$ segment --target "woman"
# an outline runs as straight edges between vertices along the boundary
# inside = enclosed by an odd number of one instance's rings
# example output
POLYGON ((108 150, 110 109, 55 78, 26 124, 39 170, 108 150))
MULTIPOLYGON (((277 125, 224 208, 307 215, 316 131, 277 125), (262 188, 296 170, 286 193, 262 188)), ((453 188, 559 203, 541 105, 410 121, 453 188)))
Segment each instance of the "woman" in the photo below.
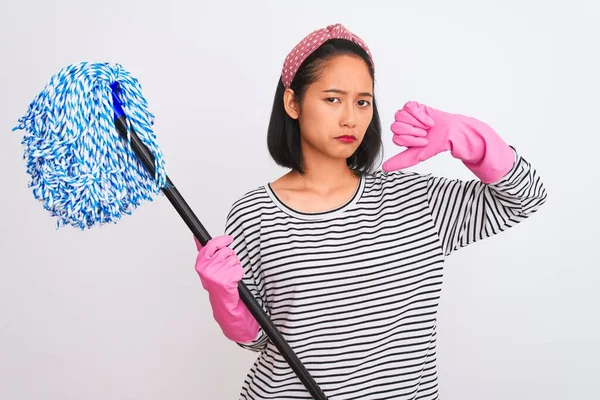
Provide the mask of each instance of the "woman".
POLYGON ((234 203, 227 219, 226 235, 216 237, 199 250, 195 267, 210 298, 215 318, 226 336, 244 348, 260 353, 243 386, 240 399, 309 399, 308 393, 238 297, 237 282, 243 279, 329 399, 438 399, 436 360, 436 316, 445 257, 462 247, 498 233, 526 219, 545 202, 546 192, 533 167, 487 125, 473 118, 444 112, 410 101, 397 112, 392 127, 394 143, 408 149, 383 163, 383 171, 373 170, 381 150, 381 130, 374 94, 374 66, 370 51, 363 41, 339 24, 312 32, 290 52, 284 63, 276 93, 268 134, 268 149, 277 164, 291 169, 285 176, 247 193, 234 203), (477 179, 464 181, 400 171, 447 150, 473 172, 477 179))

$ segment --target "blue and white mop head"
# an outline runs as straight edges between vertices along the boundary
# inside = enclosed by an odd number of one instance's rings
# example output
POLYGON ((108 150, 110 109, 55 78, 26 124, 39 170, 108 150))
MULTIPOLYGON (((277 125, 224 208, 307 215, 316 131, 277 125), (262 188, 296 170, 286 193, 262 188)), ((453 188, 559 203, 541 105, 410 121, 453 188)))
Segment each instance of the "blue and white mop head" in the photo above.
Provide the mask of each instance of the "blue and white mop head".
POLYGON ((84 62, 65 67, 50 79, 45 88, 34 99, 14 130, 26 130, 23 141, 27 172, 31 178, 29 185, 35 197, 52 216, 57 218, 57 227, 68 225, 83 229, 108 223, 115 223, 124 215, 128 215, 145 200, 151 200, 166 184, 164 160, 152 129, 154 116, 149 110, 138 81, 118 64, 84 62), (136 156, 128 142, 124 140, 115 127, 112 91, 111 85, 117 82, 119 89, 117 95, 130 126, 154 156, 156 174, 152 176, 136 156))

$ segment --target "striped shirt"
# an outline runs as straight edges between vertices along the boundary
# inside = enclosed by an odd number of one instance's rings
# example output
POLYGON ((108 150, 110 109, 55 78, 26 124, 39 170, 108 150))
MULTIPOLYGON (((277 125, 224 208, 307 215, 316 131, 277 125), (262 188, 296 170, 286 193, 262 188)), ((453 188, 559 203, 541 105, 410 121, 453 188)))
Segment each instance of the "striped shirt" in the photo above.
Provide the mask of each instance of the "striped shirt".
MULTIPOLYGON (((431 400, 439 398, 436 363, 436 313, 439 302, 445 258, 458 249, 506 230, 530 216, 546 201, 546 191, 536 172, 526 160, 515 152, 516 162, 511 171, 499 182, 487 185, 477 180, 465 181, 403 171, 389 173, 378 171, 361 177, 356 191, 349 201, 335 210, 317 213, 304 213, 293 210, 281 202, 268 184, 251 191, 235 201, 227 217, 226 233, 234 237, 233 247, 245 269, 244 281, 329 399, 414 399, 431 400)), ((240 399, 311 399, 309 394, 276 348, 262 331, 252 343, 237 343, 243 348, 257 352, 258 356, 242 386, 240 399)))

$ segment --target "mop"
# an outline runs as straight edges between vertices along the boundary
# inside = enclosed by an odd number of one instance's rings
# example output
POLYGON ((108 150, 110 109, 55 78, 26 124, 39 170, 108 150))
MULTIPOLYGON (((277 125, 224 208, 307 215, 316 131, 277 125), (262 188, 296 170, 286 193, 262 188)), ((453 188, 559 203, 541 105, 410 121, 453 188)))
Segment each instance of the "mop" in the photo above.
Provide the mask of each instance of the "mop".
MULTIPOLYGON (((28 185, 34 196, 56 221, 57 229, 67 225, 83 230, 119 221, 146 201, 152 201, 159 194, 164 194, 203 247, 211 237, 165 172, 165 161, 153 131, 154 115, 150 112, 139 81, 119 64, 83 62, 67 66, 51 77, 44 89, 35 97, 13 131, 23 130, 24 159, 30 180, 28 185)), ((314 399, 327 398, 244 283, 240 280, 238 288, 241 299, 314 399)))

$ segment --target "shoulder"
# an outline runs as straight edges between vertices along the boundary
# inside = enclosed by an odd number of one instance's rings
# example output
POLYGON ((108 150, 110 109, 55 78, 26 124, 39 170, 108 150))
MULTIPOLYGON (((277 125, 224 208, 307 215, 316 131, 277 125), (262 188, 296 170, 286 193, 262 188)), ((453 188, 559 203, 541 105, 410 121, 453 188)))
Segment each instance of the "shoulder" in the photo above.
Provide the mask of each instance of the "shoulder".
POLYGON ((432 177, 432 174, 425 174, 412 171, 403 171, 403 170, 388 172, 381 170, 377 170, 375 171, 364 175, 365 181, 365 188, 366 192, 396 192, 402 190, 409 190, 421 187, 425 188, 428 182, 432 177))
POLYGON ((264 186, 260 186, 245 192, 236 198, 231 204, 227 217, 227 224, 238 224, 243 221, 247 221, 259 217, 263 209, 269 205, 270 199, 264 186))

